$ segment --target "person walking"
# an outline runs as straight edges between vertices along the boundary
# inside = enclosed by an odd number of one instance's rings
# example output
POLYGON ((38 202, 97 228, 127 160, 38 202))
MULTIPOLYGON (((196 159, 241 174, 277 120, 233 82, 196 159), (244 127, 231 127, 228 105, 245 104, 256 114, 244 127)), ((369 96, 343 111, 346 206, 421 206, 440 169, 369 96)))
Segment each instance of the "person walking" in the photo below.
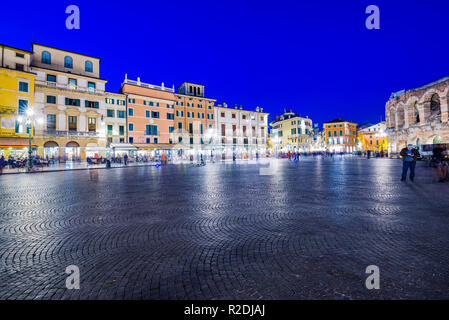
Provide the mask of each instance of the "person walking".
POLYGON ((414 149, 412 144, 408 144, 408 146, 407 147, 402 149, 400 153, 400 157, 401 156, 403 160, 403 164, 401 181, 406 181, 406 178, 408 170, 410 169, 410 179, 412 182, 414 181, 415 173, 416 162, 418 157, 420 156, 419 152, 415 147, 414 149))
POLYGON ((128 159, 128 156, 125 152, 124 159, 124 164, 126 167, 128 159))
POLYGON ((6 162, 4 156, 2 155, 0 159, 0 175, 2 174, 3 168, 6 164, 6 162))
POLYGON ((438 182, 444 182, 446 179, 446 163, 444 160, 444 149, 437 145, 433 148, 433 152, 431 162, 431 166, 435 168, 436 168, 438 178, 438 182))

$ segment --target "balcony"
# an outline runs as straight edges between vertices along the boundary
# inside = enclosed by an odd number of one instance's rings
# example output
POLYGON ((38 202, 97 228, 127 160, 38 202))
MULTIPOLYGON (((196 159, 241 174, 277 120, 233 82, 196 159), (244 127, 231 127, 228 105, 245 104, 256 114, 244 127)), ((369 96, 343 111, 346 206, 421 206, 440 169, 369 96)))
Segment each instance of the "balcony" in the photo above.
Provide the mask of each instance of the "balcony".
POLYGON ((87 87, 81 87, 77 85, 69 84, 63 84, 55 82, 49 81, 37 80, 36 79, 35 84, 39 86, 44 86, 46 87, 59 89, 68 90, 79 92, 83 92, 93 94, 99 94, 104 95, 104 90, 100 90, 95 88, 87 87))
POLYGON ((44 132, 44 136, 48 136, 65 137, 99 137, 99 132, 83 132, 68 130, 70 131, 52 130, 45 130, 44 132))

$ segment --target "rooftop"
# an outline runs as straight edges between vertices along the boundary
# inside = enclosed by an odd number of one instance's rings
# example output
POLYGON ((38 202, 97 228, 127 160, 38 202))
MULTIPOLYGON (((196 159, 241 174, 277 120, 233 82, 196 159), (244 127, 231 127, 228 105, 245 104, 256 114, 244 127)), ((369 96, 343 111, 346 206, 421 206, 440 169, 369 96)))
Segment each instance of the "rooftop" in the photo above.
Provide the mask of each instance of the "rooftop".
POLYGON ((32 52, 24 49, 22 49, 18 48, 7 45, 1 44, 0 42, 0 47, 3 47, 8 48, 14 50, 18 50, 22 52, 25 52, 30 54, 32 52))
POLYGON ((335 123, 340 123, 345 122, 356 123, 352 121, 345 120, 342 118, 338 118, 336 119, 322 123, 324 124, 335 123))
POLYGON ((293 112, 292 110, 285 110, 284 108, 284 112, 282 115, 278 116, 276 116, 276 119, 271 122, 272 124, 275 123, 286 120, 296 118, 309 119, 308 116, 305 116, 305 117, 293 112))
POLYGON ((256 112, 268 114, 270 113, 264 112, 263 113, 263 108, 258 106, 255 107, 255 110, 252 110, 246 109, 241 105, 234 104, 234 106, 233 107, 229 106, 228 108, 228 104, 225 102, 217 102, 215 106, 213 106, 219 108, 232 109, 244 111, 251 112, 256 112))
POLYGON ((125 74, 125 78, 123 84, 129 84, 142 87, 145 88, 158 90, 163 91, 175 93, 174 85, 173 84, 172 88, 164 86, 164 83, 161 84, 161 86, 154 85, 146 83, 140 81, 140 77, 137 78, 137 81, 131 80, 127 78, 127 74, 125 74))
POLYGON ((397 98, 398 98, 403 94, 409 91, 414 92, 427 89, 434 86, 449 80, 449 76, 447 76, 422 86, 410 89, 406 91, 405 89, 403 90, 398 91, 391 94, 390 99, 397 98))
POLYGON ((83 56, 91 58, 98 59, 100 61, 101 59, 97 57, 91 56, 88 55, 75 52, 62 49, 46 45, 44 45, 32 42, 31 44, 33 48, 34 44, 35 45, 44 47, 61 51, 74 54, 83 56))

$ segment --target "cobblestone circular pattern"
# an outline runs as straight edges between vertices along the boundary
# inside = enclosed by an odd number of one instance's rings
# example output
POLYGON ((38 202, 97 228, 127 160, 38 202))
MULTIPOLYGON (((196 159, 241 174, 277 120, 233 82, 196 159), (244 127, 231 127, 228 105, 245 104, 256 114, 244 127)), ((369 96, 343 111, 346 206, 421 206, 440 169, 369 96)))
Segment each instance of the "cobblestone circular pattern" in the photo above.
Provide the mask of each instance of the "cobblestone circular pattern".
POLYGON ((170 165, 163 167, 140 167, 115 169, 0 176, 0 299, 390 299, 449 299, 449 184, 433 183, 430 169, 419 164, 415 183, 399 181, 401 163, 395 160, 379 159, 309 159, 297 163, 281 159, 275 176, 259 175, 259 165, 243 163, 218 163, 200 167, 185 165, 170 165), (81 290, 66 290, 65 285, 67 265, 78 265, 81 275, 81 290), (381 290, 365 289, 366 267, 375 264, 380 268, 381 290))

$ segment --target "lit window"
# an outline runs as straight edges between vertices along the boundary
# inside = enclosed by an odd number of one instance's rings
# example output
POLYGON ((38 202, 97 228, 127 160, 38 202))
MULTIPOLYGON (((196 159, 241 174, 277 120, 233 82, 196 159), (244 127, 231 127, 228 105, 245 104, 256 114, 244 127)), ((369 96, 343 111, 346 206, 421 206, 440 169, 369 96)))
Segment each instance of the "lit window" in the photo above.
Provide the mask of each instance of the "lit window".
POLYGON ((91 61, 86 61, 85 64, 85 71, 88 72, 93 72, 93 65, 91 61))
POLYGON ((73 59, 71 57, 67 56, 64 59, 64 67, 67 68, 73 68, 73 59))
POLYGON ((43 51, 42 54, 41 58, 41 62, 45 64, 51 64, 51 54, 49 52, 45 51, 43 51))

